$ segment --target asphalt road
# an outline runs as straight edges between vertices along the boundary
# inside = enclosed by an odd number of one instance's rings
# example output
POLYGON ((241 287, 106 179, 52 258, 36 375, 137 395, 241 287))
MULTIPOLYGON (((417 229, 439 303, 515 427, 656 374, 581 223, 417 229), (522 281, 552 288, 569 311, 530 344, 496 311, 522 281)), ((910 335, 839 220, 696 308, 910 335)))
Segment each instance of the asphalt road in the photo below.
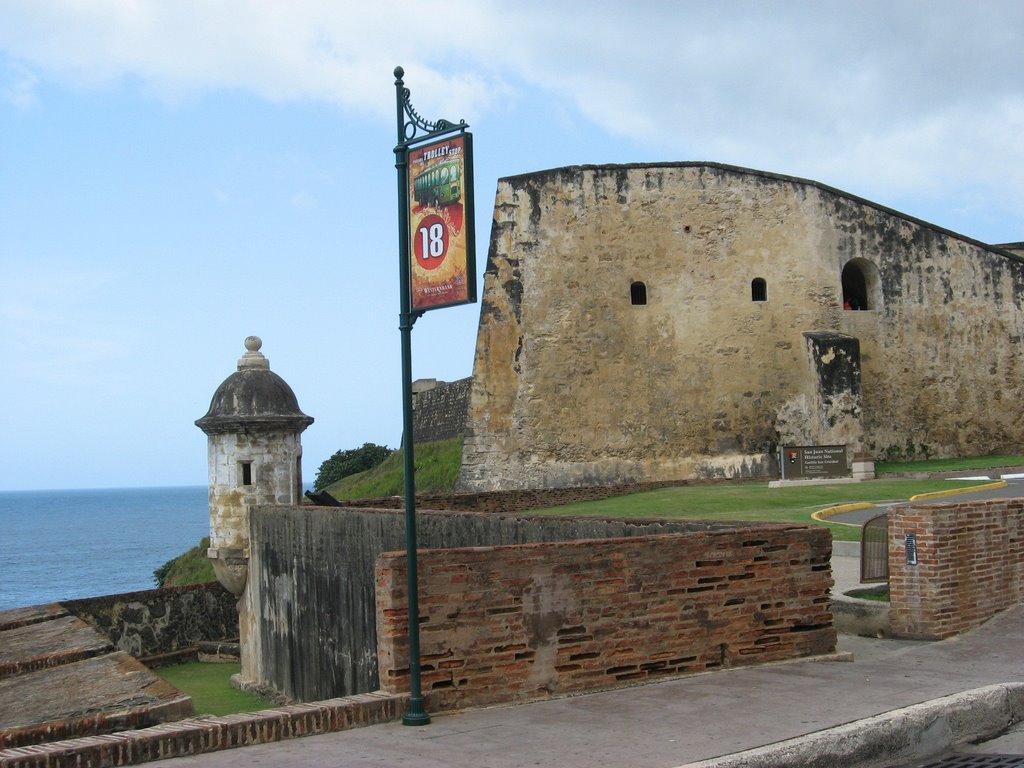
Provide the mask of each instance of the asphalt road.
MULTIPOLYGON (((957 480, 987 478, 994 480, 1005 479, 1008 485, 1003 488, 979 491, 965 491, 964 495, 968 495, 972 499, 991 499, 1024 496, 1024 474, 1016 473, 1004 476, 997 473, 988 474, 966 474, 960 477, 947 479, 951 488, 955 488, 957 480)), ((960 497, 959 493, 957 496, 914 502, 907 500, 882 500, 875 502, 876 507, 840 513, 829 517, 829 521, 862 525, 868 520, 887 511, 888 507, 895 506, 931 504, 946 501, 954 501, 960 497)))

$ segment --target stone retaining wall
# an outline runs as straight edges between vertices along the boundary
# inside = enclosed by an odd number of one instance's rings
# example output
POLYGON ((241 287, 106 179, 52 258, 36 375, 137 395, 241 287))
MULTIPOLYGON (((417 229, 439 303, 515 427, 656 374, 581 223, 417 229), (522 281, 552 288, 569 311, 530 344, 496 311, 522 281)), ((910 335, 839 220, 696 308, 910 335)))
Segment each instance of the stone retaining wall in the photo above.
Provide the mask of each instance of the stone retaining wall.
POLYGON ((222 640, 238 637, 238 617, 235 597, 215 581, 205 584, 165 588, 69 601, 61 604, 70 612, 92 625, 109 638, 115 647, 143 659, 191 648, 201 640, 222 640))

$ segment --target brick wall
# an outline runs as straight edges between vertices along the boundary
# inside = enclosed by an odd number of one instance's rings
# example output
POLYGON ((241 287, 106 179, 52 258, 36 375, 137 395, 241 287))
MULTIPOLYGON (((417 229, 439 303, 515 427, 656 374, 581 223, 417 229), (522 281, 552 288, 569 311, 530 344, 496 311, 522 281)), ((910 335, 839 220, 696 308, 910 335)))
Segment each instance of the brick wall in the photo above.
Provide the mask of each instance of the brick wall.
POLYGON ((978 626, 998 612, 1024 600, 1024 498, 948 503, 894 509, 889 516, 890 619, 893 633, 897 636, 921 639, 938 639, 951 636, 978 626), (916 536, 917 564, 907 564, 906 534, 916 536))
MULTIPOLYGON (((423 691, 440 707, 474 706, 603 688, 660 677, 832 652, 837 638, 829 608, 831 537, 823 528, 761 526, 729 530, 630 538, 423 551, 419 556, 422 670, 423 691)), ((408 672, 405 555, 395 552, 382 554, 377 560, 377 609, 380 685, 385 692, 408 691, 408 672)))

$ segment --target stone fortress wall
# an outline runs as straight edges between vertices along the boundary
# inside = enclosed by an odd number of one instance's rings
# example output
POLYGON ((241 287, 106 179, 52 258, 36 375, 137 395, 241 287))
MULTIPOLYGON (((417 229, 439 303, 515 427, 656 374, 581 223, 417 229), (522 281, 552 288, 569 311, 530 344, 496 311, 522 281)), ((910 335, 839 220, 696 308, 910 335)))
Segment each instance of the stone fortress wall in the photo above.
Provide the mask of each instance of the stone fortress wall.
POLYGON ((1020 244, 989 246, 811 181, 709 163, 567 167, 499 180, 484 287, 459 491, 622 483, 700 477, 761 477, 775 473, 778 447, 787 444, 843 444, 879 459, 981 455, 1018 450, 1024 438, 1018 405, 1024 397, 1024 261, 1020 244))
POLYGON ((194 651, 198 642, 231 640, 238 637, 238 615, 235 597, 217 582, 206 583, 63 601, 62 606, 109 638, 115 648, 142 660, 151 661, 185 651, 194 651))
POLYGON ((413 433, 416 443, 424 443, 445 440, 460 436, 464 432, 471 380, 470 376, 453 382, 439 381, 435 379, 419 379, 413 383, 413 433))

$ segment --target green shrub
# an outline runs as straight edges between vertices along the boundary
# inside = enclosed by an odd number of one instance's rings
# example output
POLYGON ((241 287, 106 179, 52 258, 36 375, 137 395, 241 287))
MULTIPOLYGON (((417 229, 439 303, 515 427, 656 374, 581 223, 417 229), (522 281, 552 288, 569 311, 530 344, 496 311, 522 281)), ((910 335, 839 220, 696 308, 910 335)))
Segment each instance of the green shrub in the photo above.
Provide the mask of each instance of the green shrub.
POLYGON ((314 490, 319 491, 329 486, 348 476, 369 470, 380 464, 395 452, 388 447, 366 442, 362 447, 358 448, 338 451, 320 465, 314 483, 314 490))

